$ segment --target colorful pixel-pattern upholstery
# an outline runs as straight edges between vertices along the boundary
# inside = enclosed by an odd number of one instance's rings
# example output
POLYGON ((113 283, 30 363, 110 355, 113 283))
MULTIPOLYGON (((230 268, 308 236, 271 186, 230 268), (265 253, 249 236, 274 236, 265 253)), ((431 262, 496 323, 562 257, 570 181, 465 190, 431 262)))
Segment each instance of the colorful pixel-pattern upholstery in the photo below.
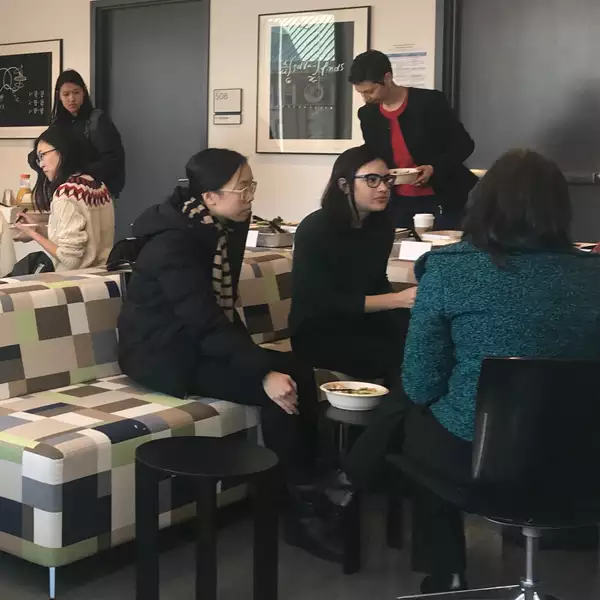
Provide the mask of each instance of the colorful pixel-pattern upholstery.
MULTIPOLYGON (((43 566, 61 566, 134 538, 134 461, 136 448, 145 442, 162 437, 192 435, 223 437, 236 434, 255 441, 258 435, 256 410, 222 401, 203 399, 181 400, 149 392, 135 385, 126 376, 121 375, 83 384, 65 387, 0 402, 0 549, 43 566)), ((164 527, 194 515, 192 498, 183 482, 168 478, 160 484, 160 525, 164 527)), ((239 498, 240 491, 232 488, 230 496, 222 495, 221 502, 239 498)))
POLYGON ((117 361, 117 342, 116 323, 121 305, 120 288, 115 278, 108 277, 61 281, 45 279, 24 281, 0 280, 0 400, 64 386, 120 373, 117 361))

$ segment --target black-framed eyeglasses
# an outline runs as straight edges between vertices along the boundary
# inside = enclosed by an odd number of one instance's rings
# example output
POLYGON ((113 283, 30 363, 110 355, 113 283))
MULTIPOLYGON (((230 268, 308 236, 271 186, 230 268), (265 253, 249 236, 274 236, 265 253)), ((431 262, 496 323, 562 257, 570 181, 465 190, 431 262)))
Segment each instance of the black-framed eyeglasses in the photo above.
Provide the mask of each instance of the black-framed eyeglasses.
POLYGON ((51 154, 49 153, 57 152, 57 149, 53 149, 43 152, 38 152, 36 156, 36 162, 39 167, 46 155, 51 154))
POLYGON ((374 173, 372 174, 356 175, 354 179, 364 179, 368 187, 372 188, 376 188, 380 186, 383 181, 388 188, 392 188, 395 184, 396 176, 392 174, 387 174, 383 175, 374 173))

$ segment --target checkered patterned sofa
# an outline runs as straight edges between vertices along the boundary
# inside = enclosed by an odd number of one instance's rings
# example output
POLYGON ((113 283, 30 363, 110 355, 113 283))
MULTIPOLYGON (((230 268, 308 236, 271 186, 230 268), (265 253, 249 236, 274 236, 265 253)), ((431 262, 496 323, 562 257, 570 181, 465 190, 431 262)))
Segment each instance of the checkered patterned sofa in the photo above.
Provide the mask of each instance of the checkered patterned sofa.
MULTIPOLYGON (((94 269, 69 273, 54 273, 0 280, 0 550, 52 569, 72 562, 134 538, 134 454, 138 445, 156 438, 181 435, 258 437, 258 411, 221 400, 202 398, 182 400, 152 392, 137 385, 120 373, 117 361, 117 319, 122 301, 118 276, 94 269)), ((240 280, 238 311, 257 342, 281 349, 289 347, 287 327, 291 290, 291 260, 275 253, 254 252, 245 259, 240 280)), ((192 517, 194 509, 186 492, 173 479, 161 483, 161 527, 192 517)), ((220 502, 238 501, 245 491, 237 488, 221 491, 220 502)))

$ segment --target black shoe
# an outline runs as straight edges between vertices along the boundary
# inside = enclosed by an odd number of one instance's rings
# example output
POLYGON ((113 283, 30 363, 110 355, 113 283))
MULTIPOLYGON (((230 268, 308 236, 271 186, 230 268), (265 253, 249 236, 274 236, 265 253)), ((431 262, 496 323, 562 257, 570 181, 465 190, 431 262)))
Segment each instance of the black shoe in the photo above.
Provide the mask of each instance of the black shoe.
MULTIPOLYGON (((340 533, 338 528, 328 523, 318 515, 307 516, 291 513, 285 516, 284 527, 284 541, 288 544, 302 549, 314 556, 332 562, 341 563, 343 559, 343 547, 340 533)), ((311 511, 307 508, 306 512, 311 511)))
POLYGON ((356 490, 346 475, 343 471, 334 471, 315 483, 309 484, 288 484, 288 492, 295 507, 308 507, 327 521, 340 521, 345 508, 349 505, 355 496, 356 490))
POLYGON ((421 594, 432 594, 456 591, 460 591, 468 589, 466 580, 463 574, 450 574, 446 575, 432 575, 425 577, 421 584, 421 594))

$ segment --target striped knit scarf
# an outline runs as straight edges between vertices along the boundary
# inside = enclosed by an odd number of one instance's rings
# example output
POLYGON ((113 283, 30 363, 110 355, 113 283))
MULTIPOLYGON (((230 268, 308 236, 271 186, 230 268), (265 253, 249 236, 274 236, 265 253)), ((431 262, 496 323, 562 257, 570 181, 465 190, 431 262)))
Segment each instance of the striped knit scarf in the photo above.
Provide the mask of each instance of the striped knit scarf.
POLYGON ((216 250, 213 261, 212 282, 213 291, 220 306, 229 320, 233 322, 234 316, 234 306, 233 289, 231 271, 228 256, 228 231, 220 222, 212 217, 205 205, 194 198, 192 198, 183 204, 182 213, 192 219, 199 219, 202 223, 215 226, 218 232, 218 238, 216 250))

